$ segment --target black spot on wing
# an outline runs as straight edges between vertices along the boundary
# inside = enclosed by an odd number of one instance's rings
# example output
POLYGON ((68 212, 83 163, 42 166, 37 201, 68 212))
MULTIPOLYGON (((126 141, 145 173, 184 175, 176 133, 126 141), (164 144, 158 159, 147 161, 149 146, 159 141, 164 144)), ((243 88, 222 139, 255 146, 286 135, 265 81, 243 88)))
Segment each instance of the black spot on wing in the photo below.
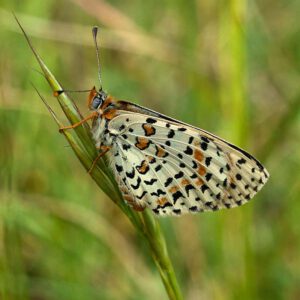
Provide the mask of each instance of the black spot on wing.
POLYGON ((197 169, 199 165, 198 165, 196 161, 193 160, 192 163, 193 161, 193 166, 192 167, 193 169, 197 169))
POLYGON ((158 165, 155 167, 155 171, 158 172, 160 169, 161 171, 162 165, 158 165))
POLYGON ((204 142, 201 142, 200 146, 202 150, 206 151, 208 147, 208 143, 204 142))
POLYGON ((166 181, 164 185, 166 187, 167 187, 172 183, 173 179, 172 177, 169 177, 166 181))
POLYGON ((135 173, 135 169, 133 168, 131 172, 126 172, 126 176, 127 176, 132 179, 133 177, 134 179, 135 173))
POLYGON ((122 146, 123 150, 127 151, 128 150, 132 147, 131 146, 127 144, 123 144, 122 146))
POLYGON ((237 186, 233 183, 230 183, 230 187, 233 189, 237 188, 235 187, 237 186))
POLYGON ((212 158, 213 157, 206 157, 205 161, 205 165, 208 167, 210 165, 212 158))
POLYGON ((238 180, 242 180, 242 178, 241 174, 237 173, 236 176, 237 181, 238 180))
POLYGON ((143 191, 141 195, 140 196, 136 196, 137 199, 141 200, 147 193, 147 191, 143 191))
POLYGON ((236 203, 239 207, 240 206, 242 205, 242 201, 241 200, 237 200, 236 203))
POLYGON ((203 184, 202 186, 201 184, 201 190, 203 194, 206 190, 208 190, 209 189, 207 185, 203 184))
POLYGON ((123 171, 123 167, 116 164, 115 165, 116 169, 118 173, 119 173, 123 171))
POLYGON ((247 161, 243 158, 240 159, 236 162, 240 164, 245 164, 246 162, 247 161))
POLYGON ((157 122, 158 121, 152 118, 147 118, 146 121, 148 123, 153 124, 157 122))
POLYGON ((193 206, 188 209, 192 212, 197 212, 198 211, 198 207, 197 206, 193 206))
POLYGON ((211 180, 212 174, 213 173, 207 173, 205 176, 207 182, 209 182, 210 178, 211 180))
POLYGON ((153 178, 149 181, 145 180, 144 183, 147 185, 153 185, 156 181, 157 183, 157 179, 155 178, 153 178))
POLYGON ((121 131, 125 129, 125 125, 124 124, 119 127, 119 131, 121 131))
POLYGON ((183 194, 179 191, 176 191, 176 192, 172 194, 173 200, 174 200, 174 204, 176 204, 176 202, 180 197, 184 198, 183 194))
POLYGON ((166 195, 166 192, 165 192, 160 189, 158 189, 157 192, 153 192, 149 195, 154 196, 160 197, 158 196, 162 195, 166 195))
POLYGON ((193 185, 189 184, 185 186, 185 190, 186 190, 188 197, 189 195, 189 191, 195 189, 195 187, 193 185))
POLYGON ((183 152, 188 155, 192 155, 193 153, 193 151, 191 147, 187 146, 186 150, 183 152))
MULTIPOLYGON (((172 204, 168 202, 165 203, 165 204, 161 206, 160 205, 157 207, 163 208, 161 209, 168 207, 172 207, 172 204)), ((165 212, 165 211, 164 210, 164 212, 165 212)))
POLYGON ((179 173, 175 174, 174 178, 175 177, 177 179, 181 178, 185 175, 184 174, 181 170, 179 173))
POLYGON ((181 214, 181 209, 174 209, 172 210, 174 214, 179 215, 181 214))
POLYGON ((212 201, 207 201, 206 203, 205 201, 205 206, 210 207, 210 209, 212 205, 212 201))
POLYGON ((215 211, 219 210, 219 207, 216 205, 212 206, 211 207, 214 212, 215 211))
POLYGON ((189 144, 193 144, 192 143, 194 139, 193 135, 192 137, 191 135, 188 141, 189 144))
POLYGON ((205 136, 201 136, 201 140, 205 142, 205 143, 209 143, 211 141, 205 136))
POLYGON ((157 215, 159 214, 159 208, 156 208, 151 210, 157 215))
POLYGON ((167 137, 169 138, 173 138, 175 134, 175 131, 172 129, 171 129, 168 134, 167 137))
POLYGON ((132 184, 131 185, 132 188, 136 190, 138 189, 141 183, 141 179, 142 178, 138 177, 136 185, 132 184))

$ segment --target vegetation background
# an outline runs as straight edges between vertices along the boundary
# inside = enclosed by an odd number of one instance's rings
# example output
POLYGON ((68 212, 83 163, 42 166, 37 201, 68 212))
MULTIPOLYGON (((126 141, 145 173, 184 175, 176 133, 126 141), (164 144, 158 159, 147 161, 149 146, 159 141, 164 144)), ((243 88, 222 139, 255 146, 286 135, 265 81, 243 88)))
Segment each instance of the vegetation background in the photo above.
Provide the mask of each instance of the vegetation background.
MULTIPOLYGON (((36 48, 55 75, 67 89, 88 89, 97 83, 97 67, 90 27, 101 26, 100 40, 104 87, 113 96, 135 102, 210 131, 246 149, 260 159, 269 170, 271 177, 265 188, 248 205, 232 210, 174 218, 164 218, 160 220, 185 299, 300 299, 300 88, 299 82, 300 56, 300 2, 295 0, 229 1, 122 1, 80 0, 10 1, 0 0, 0 226, 0 299, 166 299, 166 294, 149 252, 128 220, 121 212, 97 187, 84 170, 62 136, 32 87, 31 82, 35 84, 59 115, 64 120, 50 89, 41 75, 34 71, 38 67, 11 13, 15 12, 31 37, 36 48)), ((85 93, 73 95, 83 113, 87 113, 85 93)))

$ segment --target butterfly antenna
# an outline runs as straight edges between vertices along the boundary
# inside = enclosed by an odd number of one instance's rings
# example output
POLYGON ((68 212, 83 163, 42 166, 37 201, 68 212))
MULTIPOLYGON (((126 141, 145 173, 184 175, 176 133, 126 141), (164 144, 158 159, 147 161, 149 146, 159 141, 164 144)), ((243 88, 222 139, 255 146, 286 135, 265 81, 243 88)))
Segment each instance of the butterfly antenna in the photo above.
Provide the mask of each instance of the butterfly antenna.
POLYGON ((99 90, 101 91, 102 89, 102 85, 101 68, 100 59, 98 43, 97 42, 97 35, 99 28, 96 26, 94 26, 92 30, 93 37, 96 50, 97 61, 98 65, 98 77, 100 86, 99 90))

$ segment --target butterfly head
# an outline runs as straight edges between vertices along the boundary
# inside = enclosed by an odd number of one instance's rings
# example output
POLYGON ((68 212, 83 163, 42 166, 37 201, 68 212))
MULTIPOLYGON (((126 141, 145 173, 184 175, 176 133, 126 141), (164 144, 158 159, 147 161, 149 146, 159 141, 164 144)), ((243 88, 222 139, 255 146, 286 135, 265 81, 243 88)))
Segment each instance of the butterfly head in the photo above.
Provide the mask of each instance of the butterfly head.
POLYGON ((107 97, 107 95, 101 88, 98 92, 94 86, 93 88, 90 92, 90 94, 88 100, 88 107, 92 110, 98 110, 102 106, 105 101, 107 97))

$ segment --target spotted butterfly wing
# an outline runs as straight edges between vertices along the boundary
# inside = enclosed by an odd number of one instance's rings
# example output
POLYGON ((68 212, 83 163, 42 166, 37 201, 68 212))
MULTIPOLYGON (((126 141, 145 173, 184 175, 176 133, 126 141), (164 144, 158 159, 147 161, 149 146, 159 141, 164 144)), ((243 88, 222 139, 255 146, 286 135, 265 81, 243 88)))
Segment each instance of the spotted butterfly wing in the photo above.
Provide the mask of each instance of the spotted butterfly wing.
POLYGON ((178 215, 191 212, 215 211, 224 208, 230 208, 242 205, 251 199, 262 187, 266 182, 269 175, 265 168, 251 155, 235 146, 205 131, 136 105, 125 102, 120 102, 127 110, 117 110, 107 123, 106 135, 112 135, 111 148, 109 155, 112 168, 125 200, 136 210, 142 210, 146 207, 150 208, 156 215, 178 215))

